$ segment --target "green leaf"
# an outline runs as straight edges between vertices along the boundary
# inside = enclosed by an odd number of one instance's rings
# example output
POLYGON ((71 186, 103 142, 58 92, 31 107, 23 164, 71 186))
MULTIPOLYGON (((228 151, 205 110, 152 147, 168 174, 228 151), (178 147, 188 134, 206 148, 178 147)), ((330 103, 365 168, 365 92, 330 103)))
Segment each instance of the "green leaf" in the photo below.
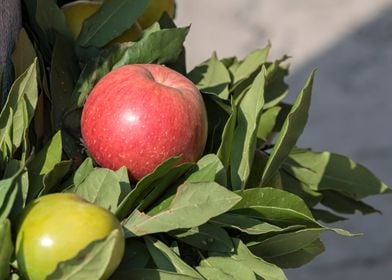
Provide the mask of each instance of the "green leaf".
POLYGON ((223 165, 219 159, 215 154, 208 154, 201 158, 197 163, 197 171, 193 171, 187 179, 187 181, 192 183, 201 182, 216 182, 224 186, 227 184, 227 177, 226 172, 223 165))
POLYGON ((149 33, 137 42, 128 44, 123 44, 116 46, 105 52, 94 61, 88 63, 80 75, 79 80, 73 94, 72 103, 77 108, 81 108, 83 105, 87 96, 96 83, 106 74, 112 70, 127 64, 146 63, 154 63, 161 64, 175 61, 182 51, 183 43, 190 28, 175 28, 171 29, 160 30, 149 33))
POLYGON ((171 203, 169 208, 153 216, 142 213, 138 211, 134 212, 126 222, 124 226, 129 230, 132 235, 139 236, 159 232, 166 232, 177 229, 190 228, 198 226, 205 223, 211 218, 227 211, 232 207, 240 200, 239 196, 231 192, 225 188, 215 183, 185 183, 178 188, 175 198, 171 203))
POLYGON ((53 49, 50 72, 51 113, 53 128, 56 131, 62 128, 63 118, 65 112, 70 105, 72 93, 80 73, 80 69, 76 55, 74 52, 74 48, 73 44, 70 40, 58 35, 55 42, 53 49))
POLYGON ((201 277, 197 277, 197 278, 187 275, 165 271, 157 269, 127 269, 129 270, 119 273, 115 274, 116 278, 114 279, 119 280, 129 280, 131 275, 133 279, 138 279, 159 280, 199 280, 203 279, 201 277))
POLYGON ((135 188, 122 200, 116 212, 116 215, 120 221, 121 220, 128 216, 139 204, 155 187, 155 183, 160 179, 164 178, 175 166, 179 162, 179 157, 174 157, 167 160, 162 163, 151 173, 142 178, 137 184, 135 188))
POLYGON ((13 151, 13 146, 11 136, 12 138, 12 127, 13 113, 13 109, 11 108, 4 108, 0 116, 0 142, 1 162, 1 166, 0 164, 1 170, 10 158, 13 151))
POLYGON ((185 243, 202 250, 220 252, 230 252, 234 251, 232 242, 230 237, 227 232, 218 226, 214 224, 209 223, 205 223, 197 227, 185 230, 177 230, 169 233, 174 237, 180 240, 185 243))
POLYGON ((265 260, 275 264, 282 268, 297 268, 306 264, 312 260, 317 256, 323 252, 326 249, 320 239, 316 239, 316 240, 299 250, 285 255, 271 258, 265 258, 265 260))
POLYGON ((5 107, 11 107, 16 112, 18 105, 23 98, 26 102, 28 101, 27 105, 30 105, 28 109, 29 114, 34 112, 34 105, 38 96, 37 91, 37 61, 35 58, 33 62, 24 73, 15 81, 10 91, 5 107))
POLYGON ((302 249, 312 243, 319 238, 321 233, 326 230, 322 228, 308 228, 306 229, 301 229, 297 231, 293 232, 283 233, 273 236, 264 240, 257 244, 253 245, 249 247, 252 252, 257 255, 263 258, 271 258, 280 256, 295 252, 302 249))
POLYGON ((29 186, 28 174, 25 168, 25 162, 13 159, 9 161, 5 169, 3 176, 4 179, 9 178, 15 178, 12 193, 16 193, 16 196, 11 198, 8 202, 12 207, 11 211, 9 216, 11 221, 17 218, 20 212, 22 212, 26 205, 29 186))
POLYGON ((285 170, 285 168, 281 168, 277 174, 281 182, 281 186, 284 190, 292 193, 302 198, 308 207, 313 207, 318 204, 322 200, 323 196, 320 192, 314 191, 311 187, 304 183, 300 181, 285 170))
POLYGON ((12 58, 13 65, 14 67, 15 77, 18 77, 23 74, 34 61, 36 54, 35 50, 24 28, 22 28, 19 33, 18 39, 17 39, 14 52, 13 51, 12 58))
MULTIPOLYGON (((31 42, 36 45, 40 50, 40 51, 36 53, 39 60, 43 60, 50 61, 51 49, 50 43, 53 43, 47 37, 45 33, 38 23, 37 17, 38 1, 40 0, 23 0, 25 8, 25 17, 24 17, 26 24, 26 29, 28 29, 27 26, 33 30, 35 34, 34 38, 29 37, 34 40, 31 42)), ((42 12, 48 12, 48 10, 44 9, 46 10, 42 12)))
MULTIPOLYGON (((247 184, 246 188, 251 188, 260 187, 261 182, 262 178, 262 171, 264 170, 268 160, 269 156, 267 153, 259 149, 257 149, 254 154, 252 165, 250 167, 250 173, 248 177, 247 184)), ((282 186, 278 176, 277 178, 273 177, 268 183, 270 187, 272 187, 281 188, 282 186)))
POLYGON ((231 155, 235 134, 235 130, 237 121, 238 109, 234 101, 232 100, 231 102, 232 110, 230 115, 224 127, 224 129, 222 133, 222 138, 221 143, 218 150, 216 154, 223 164, 226 170, 229 170, 231 155))
POLYGON ((135 238, 125 239, 125 248, 124 255, 120 264, 118 268, 114 274, 111 278, 113 279, 117 279, 117 273, 125 272, 130 269, 139 268, 143 268, 147 265, 151 258, 150 254, 144 242, 139 241, 135 238))
POLYGON ((143 211, 152 206, 156 202, 161 200, 164 193, 168 190, 176 183, 178 187, 179 182, 175 183, 177 181, 195 164, 192 163, 184 163, 174 167, 162 178, 158 180, 153 183, 154 188, 141 202, 138 207, 138 211, 143 211))
POLYGON ((314 72, 312 72, 304 88, 298 96, 287 118, 284 123, 281 131, 279 134, 262 176, 262 184, 267 183, 270 178, 274 175, 294 147, 306 124, 308 116, 308 111, 310 105, 314 72))
POLYGON ((19 211, 24 207, 24 202, 22 196, 22 192, 25 187, 26 181, 24 176, 25 170, 25 166, 18 163, 17 167, 18 169, 13 173, 11 177, 4 179, 0 180, 0 223, 7 219, 13 209, 16 217, 15 211, 19 211))
POLYGON ((250 173, 250 165, 251 167, 256 147, 256 140, 258 123, 264 103, 264 97, 265 69, 262 69, 253 82, 251 87, 239 103, 237 119, 237 126, 234 132, 234 136, 231 154, 231 183, 234 190, 242 189, 244 188, 250 173))
POLYGON ((169 29, 155 30, 151 27, 151 32, 145 33, 141 40, 132 44, 124 44, 112 49, 104 59, 107 60, 111 60, 105 65, 112 64, 114 69, 124 65, 136 63, 151 63, 162 64, 176 62, 183 51, 183 44, 190 28, 188 27, 173 28, 169 29))
POLYGON ((35 19, 41 31, 45 34, 45 38, 42 38, 46 41, 51 45, 54 43, 55 39, 57 33, 69 38, 72 38, 67 26, 64 14, 56 3, 56 1, 50 0, 38 0, 34 1, 36 6, 32 10, 29 6, 28 10, 35 13, 35 19))
POLYGON ((92 203, 102 206, 104 208, 108 209, 112 212, 115 212, 120 201, 121 192, 122 190, 119 179, 114 170, 103 168, 97 168, 90 172, 87 176, 84 181, 77 186, 75 190, 75 193, 92 203))
POLYGON ((137 1, 127 0, 112 0, 110 1, 104 1, 101 7, 91 16, 84 22, 80 33, 77 39, 77 44, 83 47, 102 47, 131 27, 136 21, 148 4, 148 0, 141 0, 137 1))
POLYGON ((277 106, 268 109, 261 114, 257 132, 257 138, 263 140, 261 141, 267 142, 271 140, 272 136, 273 128, 274 128, 281 108, 277 106))
POLYGON ((320 253, 324 251, 324 247, 319 238, 320 234, 326 229, 316 228, 304 229, 292 232, 276 235, 250 247, 248 248, 255 254, 270 262, 274 263, 284 268, 297 267, 307 263, 320 253))
POLYGON ((247 215, 251 217, 256 217, 280 226, 295 225, 302 225, 319 226, 312 216, 311 212, 307 207, 304 201, 295 195, 285 191, 273 188, 258 188, 254 189, 249 189, 235 192, 242 197, 241 201, 233 207, 234 212, 247 215))
POLYGON ((236 229, 242 232, 246 233, 250 235, 257 235, 274 232, 272 233, 283 231, 284 229, 279 227, 262 221, 245 215, 236 214, 232 213, 225 213, 211 219, 210 222, 219 226, 229 228, 236 229))
POLYGON ((221 144, 222 138, 222 134, 224 127, 231 112, 231 109, 228 101, 219 98, 216 95, 204 92, 201 92, 202 94, 207 113, 208 119, 208 134, 206 144, 204 151, 205 154, 213 153, 216 154, 218 149, 221 144))
POLYGON ((292 194, 285 191, 273 188, 258 188, 256 189, 251 189, 235 192, 243 198, 234 208, 238 208, 251 205, 276 206, 276 207, 283 206, 289 207, 289 208, 305 215, 309 217, 313 217, 310 211, 302 199, 292 194))
POLYGON ((262 70, 261 69, 263 64, 265 63, 271 47, 270 43, 268 43, 268 45, 262 49, 258 49, 252 52, 237 66, 233 72, 232 70, 232 74, 234 78, 233 83, 234 85, 238 84, 244 80, 248 79, 254 72, 262 70))
POLYGON ((240 65, 241 61, 235 56, 230 56, 232 57, 227 57, 220 60, 224 65, 226 68, 230 70, 230 73, 233 73, 235 70, 240 65))
MULTIPOLYGON (((20 77, 18 77, 11 87, 7 100, 0 115, 0 141, 1 147, 6 146, 11 149, 9 156, 20 146, 25 138, 30 123, 34 115, 35 107, 37 103, 38 96, 37 79, 37 68, 36 59, 20 77), (9 146, 9 140, 12 139, 12 147, 9 146)), ((3 155, 6 151, 2 147, 3 155)))
POLYGON ((347 218, 337 215, 336 214, 326 210, 322 209, 311 209, 312 211, 313 216, 317 219, 315 220, 321 220, 322 222, 329 223, 334 223, 339 221, 343 221, 347 219, 347 218))
POLYGON ((119 201, 121 202, 131 191, 131 186, 128 173, 128 169, 124 166, 114 172, 120 185, 120 194, 119 201))
POLYGON ((155 201, 154 205, 150 208, 148 210, 146 213, 150 216, 153 216, 163 211, 168 209, 176 194, 177 190, 177 188, 183 183, 183 179, 179 180, 173 184, 162 194, 160 198, 155 201))
POLYGON ((29 116, 28 118, 27 106, 23 99, 21 101, 13 115, 12 122, 12 131, 13 151, 16 151, 18 147, 22 146, 23 140, 26 140, 25 136, 27 132, 28 125, 30 121, 29 116))
POLYGON ((284 169, 300 181, 305 183, 313 189, 318 191, 327 190, 333 190, 344 193, 348 193, 354 198, 361 199, 367 196, 391 192, 391 190, 369 170, 365 167, 344 156, 327 152, 314 152, 310 150, 296 149, 289 155, 289 159, 284 164, 284 169))
POLYGON ((13 273, 10 278, 10 280, 20 280, 21 279, 18 274, 14 273, 13 273))
POLYGON ((286 278, 285 274, 280 268, 273 264, 269 263, 262 259, 252 254, 245 244, 239 239, 233 238, 233 242, 235 249, 235 253, 215 253, 212 255, 216 256, 227 257, 236 262, 244 265, 250 269, 257 275, 261 277, 266 280, 285 280, 286 278))
POLYGON ((276 105, 286 97, 288 93, 288 85, 284 82, 284 78, 288 75, 288 71, 289 65, 282 65, 282 63, 286 61, 288 57, 284 55, 282 58, 277 60, 273 64, 268 65, 267 70, 266 76, 265 97, 265 108, 270 108, 276 105))
MULTIPOLYGON (((181 51, 177 58, 174 61, 166 63, 166 66, 184 75, 186 75, 187 71, 186 58, 187 60, 185 46, 183 46, 181 51)), ((169 16, 165 11, 161 16, 158 23, 159 23, 160 29, 164 29, 177 28, 177 26, 175 23, 173 18, 169 16)), ((150 31, 150 27, 144 31, 143 35, 144 35, 150 31)))
POLYGON ((256 280, 258 279, 252 269, 242 262, 237 261, 231 258, 225 257, 217 257, 213 256, 215 257, 210 257, 201 261, 199 267, 203 267, 216 268, 231 276, 234 279, 239 279, 256 280))
POLYGON ((229 69, 231 73, 234 73, 235 71, 239 66, 241 62, 237 57, 233 56, 232 57, 228 57, 221 59, 221 61, 225 66, 225 67, 229 69))
POLYGON ((322 204, 338 212, 345 214, 354 214, 356 210, 360 211, 363 214, 369 214, 379 212, 378 210, 367 204, 361 201, 355 199, 342 193, 337 192, 333 191, 324 191, 322 193, 323 197, 321 201, 322 204))
POLYGON ((183 261, 175 252, 159 240, 151 237, 145 237, 146 244, 149 251, 152 257, 157 268, 167 271, 176 272, 180 274, 187 275, 197 278, 201 278, 199 273, 190 266, 183 261))
POLYGON ((205 279, 210 280, 218 279, 223 280, 236 280, 232 275, 225 273, 222 269, 214 267, 203 266, 199 266, 195 268, 197 269, 197 270, 205 279))
POLYGON ((64 177, 68 174, 71 169, 72 165, 72 161, 71 160, 67 160, 65 161, 61 161, 55 165, 51 171, 44 175, 43 180, 43 184, 44 186, 42 191, 40 195, 48 194, 49 193, 53 192, 59 189, 57 189, 64 177))
POLYGON ((280 132, 287 117, 292 107, 293 106, 282 102, 280 104, 270 108, 264 111, 260 117, 259 125, 257 133, 257 137, 260 143, 259 144, 260 148, 264 148, 265 145, 271 145, 277 132, 280 132))
MULTIPOLYGON (((82 136, 81 138, 80 124, 81 111, 78 111, 79 114, 73 114, 74 117, 76 117, 74 120, 76 124, 76 118, 78 121, 78 127, 74 130, 70 130, 68 126, 63 122, 61 132, 62 130, 62 136, 63 148, 65 157, 69 158, 74 160, 76 165, 77 164, 84 159, 84 147, 81 142, 82 136)), ((63 121, 66 119, 64 117, 63 121)))
POLYGON ((105 239, 91 242, 88 246, 80 251, 76 256, 69 260, 59 263, 53 273, 47 277, 48 280, 53 279, 70 279, 74 280, 91 279, 106 279, 110 275, 105 275, 105 270, 110 264, 111 259, 116 250, 117 240, 121 234, 119 230, 115 230, 110 234, 105 239))
POLYGON ((73 178, 73 183, 76 187, 80 185, 94 169, 93 162, 93 160, 89 157, 87 157, 75 172, 73 178))
POLYGON ((30 182, 30 187, 28 195, 28 200, 36 198, 41 191, 44 186, 43 180, 44 176, 54 169, 57 164, 61 161, 62 155, 62 146, 61 133, 59 130, 45 146, 44 148, 39 151, 28 165, 29 178, 30 182))
POLYGON ((12 241, 11 230, 11 225, 10 221, 7 219, 0 222, 0 249, 0 279, 3 280, 9 279, 11 258, 13 254, 13 249, 14 249, 12 241))
POLYGON ((199 90, 206 92, 213 93, 223 99, 229 99, 229 92, 228 87, 231 81, 230 73, 225 66, 217 57, 216 53, 214 52, 209 60, 195 67, 187 76, 195 83, 199 90))

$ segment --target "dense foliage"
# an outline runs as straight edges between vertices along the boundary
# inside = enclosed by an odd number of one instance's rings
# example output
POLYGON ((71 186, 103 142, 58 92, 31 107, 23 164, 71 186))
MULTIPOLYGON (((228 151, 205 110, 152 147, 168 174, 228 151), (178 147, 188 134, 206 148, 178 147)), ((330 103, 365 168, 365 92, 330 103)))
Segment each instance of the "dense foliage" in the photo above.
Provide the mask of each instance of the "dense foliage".
MULTIPOLYGON (((190 71, 186 70, 184 42, 190 27, 176 27, 170 17, 164 15, 160 21, 146 30, 138 41, 119 44, 109 48, 102 47, 133 24, 148 1, 118 0, 105 1, 101 8, 102 13, 87 20, 78 38, 73 41, 59 6, 70 1, 24 0, 24 25, 13 56, 15 79, 0 115, 0 166, 2 178, 0 182, 0 279, 18 279, 18 270, 13 247, 18 215, 29 202, 38 197, 52 192, 72 192, 113 212, 121 222, 126 232, 126 251, 123 261, 113 279, 196 279, 286 279, 282 269, 298 267, 310 261, 325 249, 319 235, 326 231, 351 236, 348 231, 328 227, 327 223, 342 220, 357 211, 367 214, 378 211, 363 201, 365 197, 389 192, 389 188, 365 167, 342 155, 302 148, 295 145, 306 125, 311 100, 314 71, 293 104, 285 103, 289 86, 284 82, 288 72, 287 56, 273 61, 268 58, 270 45, 254 51, 244 58, 218 58, 216 53, 190 71), (80 132, 80 117, 84 102, 93 86, 108 72, 123 65, 134 63, 154 63, 163 64, 189 77, 202 92, 209 119, 209 134, 204 155, 198 162, 177 164, 178 158, 171 158, 135 184, 130 183, 126 169, 110 170, 97 166, 84 150, 80 132)), ((99 279, 97 267, 105 263, 105 239, 91 246, 91 259, 82 263, 74 258, 59 266, 53 275, 63 275, 64 279, 78 271, 78 279, 99 279)))

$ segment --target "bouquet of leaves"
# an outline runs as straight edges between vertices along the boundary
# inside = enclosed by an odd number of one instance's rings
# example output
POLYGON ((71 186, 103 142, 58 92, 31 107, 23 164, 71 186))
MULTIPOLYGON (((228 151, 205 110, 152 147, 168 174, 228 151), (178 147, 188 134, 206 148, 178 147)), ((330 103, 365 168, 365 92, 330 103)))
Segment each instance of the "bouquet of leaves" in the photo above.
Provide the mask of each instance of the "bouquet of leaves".
MULTIPOLYGON (((270 44, 240 59, 236 57, 218 58, 216 53, 190 71, 186 70, 184 42, 190 27, 176 27, 170 15, 163 13, 159 21, 142 30, 139 37, 133 41, 111 44, 113 40, 136 23, 148 4, 148 0, 108 0, 101 3, 98 11, 86 19, 78 36, 74 39, 60 6, 72 1, 25 0, 23 4, 23 29, 20 34, 13 57, 15 79, 0 114, 0 166, 2 178, 0 182, 0 279, 17 279, 21 277, 14 247, 18 218, 28 204, 37 198, 52 193, 75 193, 88 201, 108 209, 117 217, 125 231, 125 252, 121 263, 110 279, 258 279, 275 280, 286 279, 283 269, 303 266, 325 250, 319 234, 330 230, 340 235, 352 236, 348 231, 331 227, 326 224, 346 219, 357 210, 367 215, 378 210, 362 201, 365 197, 389 192, 389 188, 365 167, 344 156, 324 151, 320 152, 295 146, 305 127, 312 96, 313 71, 292 105, 284 101, 289 91, 285 79, 289 72, 286 56, 275 60, 268 59, 270 44), (129 180, 126 168, 112 170, 100 167, 88 156, 81 140, 80 119, 84 103, 91 90, 104 75, 121 66, 136 63, 152 63, 165 65, 188 77, 202 93, 208 116, 208 138, 203 157, 197 162, 179 164, 178 156, 162 162, 154 171, 135 183, 129 180)), ((59 263, 48 279, 100 279, 113 249, 109 237, 91 244, 84 251, 84 259, 77 256, 59 263)))

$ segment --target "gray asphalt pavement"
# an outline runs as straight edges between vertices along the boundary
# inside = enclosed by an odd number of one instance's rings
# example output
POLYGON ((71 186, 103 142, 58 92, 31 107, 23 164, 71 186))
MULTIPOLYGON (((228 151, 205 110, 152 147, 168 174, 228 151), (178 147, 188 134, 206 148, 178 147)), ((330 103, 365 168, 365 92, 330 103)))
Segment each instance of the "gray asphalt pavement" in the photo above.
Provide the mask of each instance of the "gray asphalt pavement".
MULTIPOLYGON (((242 56, 254 49, 262 47, 271 39, 273 48, 272 57, 277 58, 286 53, 293 56, 291 75, 288 81, 290 85, 292 98, 303 85, 312 68, 318 69, 314 86, 314 93, 309 122, 299 144, 303 147, 311 147, 316 150, 327 150, 347 155, 366 166, 388 184, 392 184, 392 1, 382 0, 312 1, 300 0, 296 1, 286 0, 269 1, 263 0, 218 0, 212 1, 202 0, 194 1, 180 0, 178 4, 178 13, 177 24, 182 25, 192 24, 191 30, 187 43, 187 55, 190 68, 208 57, 216 49, 220 57, 235 55, 242 56)), ((336 225, 354 232, 364 232, 364 237, 346 238, 331 233, 324 236, 327 251, 303 268, 286 271, 289 279, 311 280, 342 279, 392 279, 392 195, 370 198, 366 201, 382 211, 384 215, 353 216, 350 220, 336 225)))

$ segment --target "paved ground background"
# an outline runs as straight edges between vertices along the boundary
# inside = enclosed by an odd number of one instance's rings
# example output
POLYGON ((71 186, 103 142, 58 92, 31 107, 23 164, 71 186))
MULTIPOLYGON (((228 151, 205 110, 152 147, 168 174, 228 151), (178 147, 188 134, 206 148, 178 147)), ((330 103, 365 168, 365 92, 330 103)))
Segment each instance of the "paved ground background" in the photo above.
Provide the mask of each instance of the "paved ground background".
MULTIPOLYGON (((327 150, 344 154, 365 165, 388 184, 392 184, 392 0, 331 0, 327 1, 291 0, 213 0, 178 0, 177 24, 182 25, 193 24, 186 44, 189 68, 209 57, 214 49, 222 57, 235 55, 242 56, 254 49, 265 46, 269 39, 273 44, 271 58, 277 58, 284 54, 292 55, 291 75, 289 81, 292 97, 301 88, 311 69, 318 68, 315 82, 313 102, 309 122, 299 144, 319 150, 327 150)), ((286 271, 289 279, 309 280, 340 279, 392 279, 392 196, 371 197, 368 201, 382 211, 384 215, 355 216, 349 221, 337 225, 355 232, 364 232, 365 236, 357 238, 345 238, 331 234, 323 236, 328 250, 302 269, 286 271)))

